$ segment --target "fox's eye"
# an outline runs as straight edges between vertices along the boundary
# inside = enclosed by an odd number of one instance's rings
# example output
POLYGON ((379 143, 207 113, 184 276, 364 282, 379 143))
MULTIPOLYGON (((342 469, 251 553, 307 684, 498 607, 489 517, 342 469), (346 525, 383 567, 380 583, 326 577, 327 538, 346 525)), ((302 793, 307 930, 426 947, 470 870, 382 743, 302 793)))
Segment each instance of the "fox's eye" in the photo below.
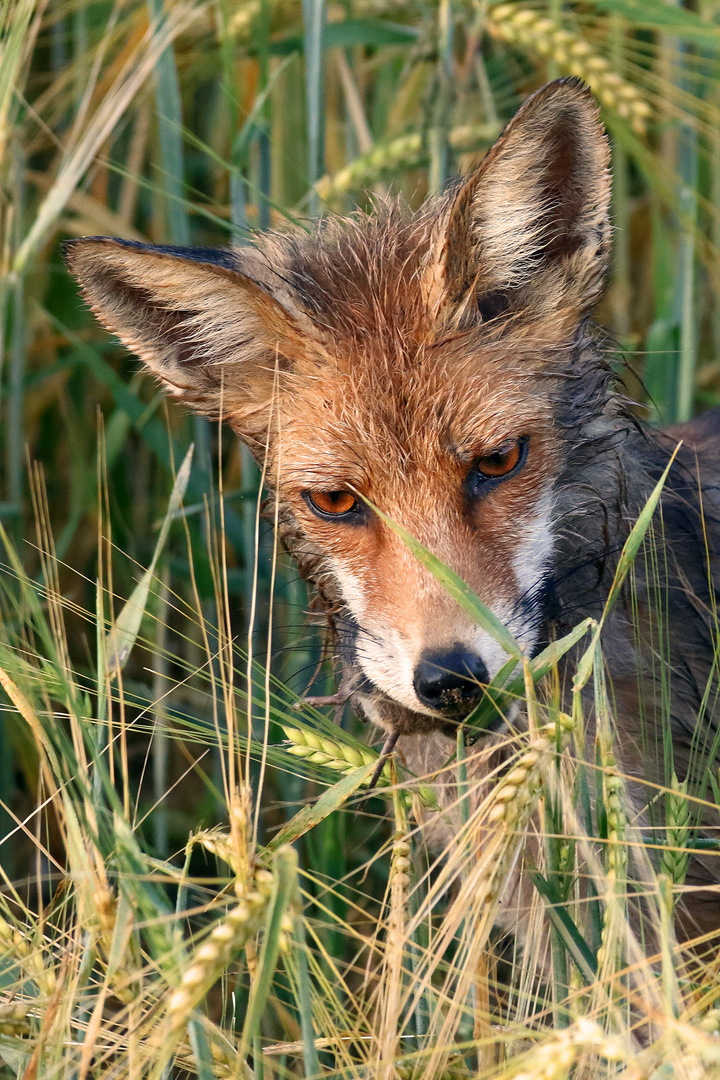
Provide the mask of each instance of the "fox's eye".
POLYGON ((475 468, 483 475, 490 478, 505 476, 514 470, 520 461, 521 451, 521 444, 519 440, 505 445, 492 453, 481 458, 477 461, 475 468))
POLYGON ((475 460, 466 481, 466 489, 469 495, 474 498, 479 497, 496 486, 493 481, 502 480, 520 469, 524 464, 527 457, 528 439, 524 437, 517 440, 508 441, 491 453, 475 460))
POLYGON ((337 517, 346 515, 359 509, 357 500, 350 492, 342 490, 335 491, 315 492, 307 492, 305 496, 312 509, 322 517, 337 517))

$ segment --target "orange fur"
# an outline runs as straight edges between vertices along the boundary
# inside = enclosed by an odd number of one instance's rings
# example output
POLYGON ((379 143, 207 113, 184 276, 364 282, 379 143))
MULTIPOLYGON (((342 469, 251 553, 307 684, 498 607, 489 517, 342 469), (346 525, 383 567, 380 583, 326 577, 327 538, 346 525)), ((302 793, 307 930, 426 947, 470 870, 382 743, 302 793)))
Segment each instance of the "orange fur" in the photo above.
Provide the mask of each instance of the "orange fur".
POLYGON ((71 243, 67 257, 93 310, 150 368, 176 397, 208 415, 222 415, 258 455, 269 452, 268 475, 281 501, 281 523, 302 568, 333 609, 346 609, 363 630, 359 666, 381 691, 408 708, 430 715, 413 690, 413 670, 426 650, 451 650, 455 642, 479 651, 490 674, 502 664, 502 650, 476 628, 377 517, 361 528, 317 517, 306 493, 352 488, 404 526, 453 569, 501 616, 529 649, 537 641, 537 618, 516 611, 532 585, 529 561, 539 581, 545 571, 550 493, 564 456, 554 421, 554 395, 603 276, 607 253, 609 186, 607 141, 592 100, 580 83, 565 80, 543 89, 525 104, 475 174, 411 216, 399 203, 380 206, 371 214, 324 222, 316 233, 259 236, 256 249, 225 253, 151 248, 99 238, 71 243), (473 463, 508 440, 530 441, 526 467, 471 504, 465 492, 473 463))
MULTIPOLYGON (((609 148, 593 99, 577 81, 560 79, 528 99, 476 172, 412 214, 399 203, 379 204, 371 214, 321 222, 316 231, 259 236, 255 248, 226 252, 159 248, 93 237, 68 244, 68 261, 99 319, 136 353, 175 397, 206 415, 226 419, 260 458, 268 451, 267 478, 278 498, 279 533, 335 625, 355 702, 372 720, 395 732, 419 736, 404 742, 405 761, 421 769, 443 760, 441 729, 465 716, 506 657, 500 645, 471 621, 385 524, 358 502, 358 515, 332 520, 313 509, 311 494, 356 491, 404 527, 461 576, 507 625, 529 653, 588 614, 598 618, 607 597, 620 550, 674 444, 660 432, 641 430, 616 389, 599 333, 588 322, 606 272, 609 247, 609 148), (481 462, 508 444, 518 453, 518 468, 488 485, 481 462)), ((670 536, 665 565, 653 568, 649 586, 641 557, 635 564, 636 609, 644 620, 661 594, 674 665, 672 752, 678 776, 688 772, 698 714, 715 731, 719 719, 702 711, 703 688, 713 682, 713 591, 720 583, 713 545, 720 545, 716 415, 688 427, 663 497, 663 519, 670 536), (706 486, 702 516, 696 482, 698 469, 706 486)), ((604 646, 616 693, 619 752, 628 771, 663 782, 663 692, 654 675, 656 658, 637 650, 625 597, 608 623, 604 646), (659 733, 649 743, 642 719, 659 733), (642 710, 637 683, 644 682, 642 710)), ((716 880, 716 870, 697 856, 688 881, 701 887, 716 880)), ((718 923, 700 890, 693 899, 696 925, 707 928, 718 923)), ((638 788, 639 814, 648 793, 638 788)))

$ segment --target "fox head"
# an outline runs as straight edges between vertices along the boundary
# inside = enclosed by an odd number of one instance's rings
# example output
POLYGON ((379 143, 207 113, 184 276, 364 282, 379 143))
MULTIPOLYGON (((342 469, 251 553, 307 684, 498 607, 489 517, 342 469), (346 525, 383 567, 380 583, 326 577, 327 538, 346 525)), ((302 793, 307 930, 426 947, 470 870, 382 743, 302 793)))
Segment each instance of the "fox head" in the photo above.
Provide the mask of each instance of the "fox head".
POLYGON ((95 236, 69 243, 66 257, 98 319, 140 357, 171 395, 206 416, 225 420, 267 465, 267 480, 278 498, 283 531, 302 568, 340 612, 338 621, 345 650, 364 677, 362 700, 374 719, 404 732, 442 726, 466 714, 507 657, 500 646, 464 613, 371 508, 375 505, 462 577, 530 653, 539 640, 544 587, 554 561, 556 487, 564 462, 563 386, 576 378, 588 345, 587 318, 602 288, 609 248, 609 147, 592 97, 576 80, 559 80, 529 98, 475 172, 413 214, 398 204, 383 205, 370 214, 321 222, 315 232, 259 236, 256 248, 225 251, 156 247, 95 236))

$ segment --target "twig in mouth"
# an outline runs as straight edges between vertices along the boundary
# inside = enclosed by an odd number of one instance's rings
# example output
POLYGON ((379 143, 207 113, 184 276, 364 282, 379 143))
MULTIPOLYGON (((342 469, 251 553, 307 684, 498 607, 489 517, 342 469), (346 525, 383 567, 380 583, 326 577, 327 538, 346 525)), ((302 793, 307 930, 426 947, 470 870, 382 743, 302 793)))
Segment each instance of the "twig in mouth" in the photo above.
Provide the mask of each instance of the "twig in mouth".
POLYGON ((387 760, 392 753, 397 742, 399 735, 399 731, 392 731, 383 744, 377 764, 366 790, 369 793, 376 785, 380 777, 387 760))
POLYGON ((346 704, 354 694, 362 680, 356 669, 344 672, 337 690, 333 695, 308 695, 293 704, 293 709, 299 711, 307 705, 314 706, 333 706, 340 707, 346 704))
POLYGON ((342 691, 340 691, 332 695, 309 695, 294 703, 292 708, 297 711, 301 711, 306 705, 323 707, 334 705, 339 706, 345 704, 352 694, 342 691))

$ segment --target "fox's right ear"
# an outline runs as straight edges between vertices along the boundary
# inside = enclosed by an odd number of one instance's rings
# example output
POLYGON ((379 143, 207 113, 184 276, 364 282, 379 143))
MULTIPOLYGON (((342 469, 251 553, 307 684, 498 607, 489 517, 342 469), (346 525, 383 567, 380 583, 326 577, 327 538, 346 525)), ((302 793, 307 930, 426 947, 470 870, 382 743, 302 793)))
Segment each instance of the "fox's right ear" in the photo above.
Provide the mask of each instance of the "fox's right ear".
POLYGON ((610 242, 610 198, 609 143, 600 119, 598 107, 587 87, 575 79, 560 79, 544 87, 526 101, 475 172, 465 179, 449 200, 435 264, 429 267, 438 309, 460 311, 474 304, 483 319, 506 309, 551 322, 560 334, 590 310, 601 292, 608 261, 610 242))
POLYGON ((173 396, 205 415, 227 419, 243 435, 243 427, 262 428, 262 414, 271 403, 276 372, 287 368, 301 340, 302 312, 293 309, 291 297, 283 295, 280 279, 274 296, 271 275, 258 254, 249 250, 247 258, 234 252, 158 247, 100 237, 69 241, 64 249, 68 267, 79 280, 84 297, 103 325, 140 358, 173 396))

